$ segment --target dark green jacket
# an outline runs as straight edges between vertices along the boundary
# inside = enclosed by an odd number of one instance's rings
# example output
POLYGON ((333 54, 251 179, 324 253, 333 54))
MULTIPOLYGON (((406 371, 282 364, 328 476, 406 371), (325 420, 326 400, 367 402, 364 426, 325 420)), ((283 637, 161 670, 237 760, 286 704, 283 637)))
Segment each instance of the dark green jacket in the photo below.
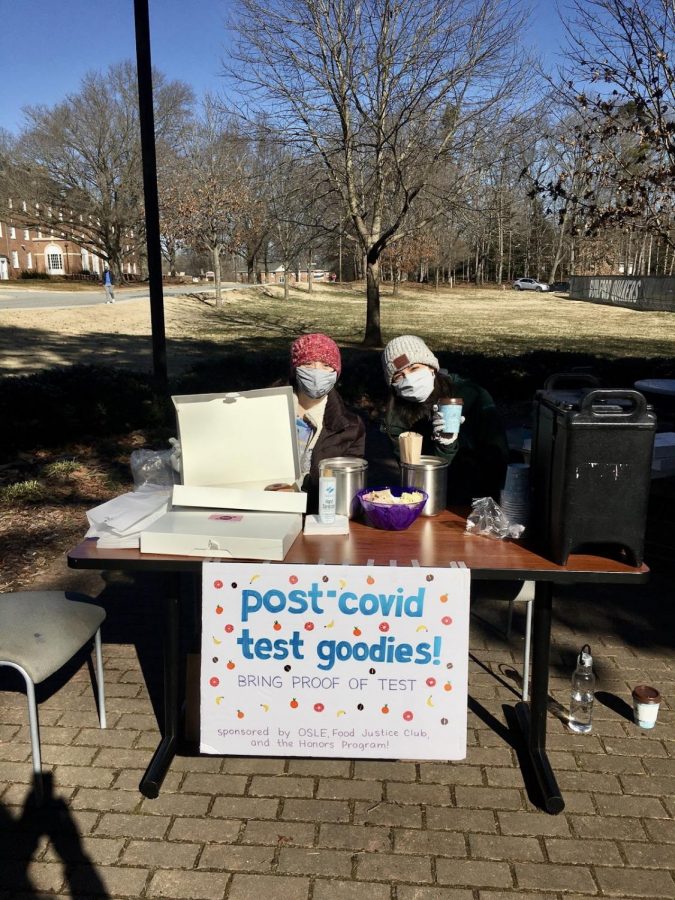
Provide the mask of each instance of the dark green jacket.
POLYGON ((414 421, 414 405, 398 400, 389 404, 384 423, 384 429, 391 439, 395 456, 399 456, 398 436, 405 431, 415 431, 423 435, 422 453, 447 459, 450 463, 448 471, 448 504, 468 504, 475 497, 491 496, 498 500, 508 461, 508 448, 504 428, 492 398, 486 390, 472 382, 454 374, 436 377, 451 383, 450 391, 442 390, 442 395, 462 398, 464 422, 461 426, 457 442, 444 446, 432 440, 432 428, 429 404, 419 404, 421 416, 414 421), (399 411, 403 405, 408 411, 408 418, 399 411))

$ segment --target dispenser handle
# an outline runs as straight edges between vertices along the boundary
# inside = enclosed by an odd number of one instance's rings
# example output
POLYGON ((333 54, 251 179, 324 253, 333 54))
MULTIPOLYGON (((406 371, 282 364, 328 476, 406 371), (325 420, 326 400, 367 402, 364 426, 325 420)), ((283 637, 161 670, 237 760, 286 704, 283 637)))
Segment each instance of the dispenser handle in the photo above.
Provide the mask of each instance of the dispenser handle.
POLYGON ((647 408, 646 398, 639 392, 629 389, 597 389, 591 391, 582 398, 579 411, 596 418, 636 421, 645 415, 647 408), (631 407, 626 409, 608 409, 604 404, 620 400, 627 400, 631 402, 631 407))
POLYGON ((574 372, 550 374, 544 384, 544 391, 552 391, 560 388, 560 383, 563 382, 563 387, 584 387, 599 388, 601 383, 599 379, 589 373, 574 372))

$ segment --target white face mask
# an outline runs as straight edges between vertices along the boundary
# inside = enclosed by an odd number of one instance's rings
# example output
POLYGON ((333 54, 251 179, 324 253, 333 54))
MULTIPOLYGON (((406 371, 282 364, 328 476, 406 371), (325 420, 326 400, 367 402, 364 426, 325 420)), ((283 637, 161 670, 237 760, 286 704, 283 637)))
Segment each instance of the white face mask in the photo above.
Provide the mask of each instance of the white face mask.
POLYGON ((413 371, 398 381, 393 383, 394 391, 401 397, 407 400, 419 402, 424 402, 431 394, 434 388, 435 374, 433 371, 427 368, 420 368, 413 371))
POLYGON ((303 366, 296 369, 296 380, 298 388, 304 394, 313 399, 317 399, 322 397, 329 393, 335 385, 337 380, 337 372, 303 366))

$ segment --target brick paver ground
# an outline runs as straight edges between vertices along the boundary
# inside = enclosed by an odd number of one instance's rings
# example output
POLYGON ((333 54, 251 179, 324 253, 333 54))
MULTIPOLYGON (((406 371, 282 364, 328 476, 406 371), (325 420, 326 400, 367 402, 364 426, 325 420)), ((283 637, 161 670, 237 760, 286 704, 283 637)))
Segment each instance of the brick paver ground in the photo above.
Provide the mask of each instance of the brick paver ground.
POLYGON ((390 761, 177 757, 158 800, 143 799, 136 786, 158 737, 157 624, 148 605, 140 606, 137 592, 148 588, 118 577, 70 572, 70 583, 100 594, 110 614, 104 632, 109 729, 99 731, 86 664, 79 667, 71 679, 51 686, 40 707, 45 768, 53 785, 50 802, 39 812, 29 800, 30 750, 24 697, 8 674, 0 682, 0 897, 212 898, 218 900, 506 900, 515 896, 540 900, 606 898, 675 898, 675 721, 671 710, 675 687, 673 591, 669 577, 656 575, 645 588, 579 586, 561 590, 556 602, 551 674, 550 756, 567 804, 561 816, 550 816, 538 809, 533 789, 522 780, 509 709, 518 696, 523 617, 520 609, 510 644, 495 627, 505 621, 505 607, 482 601, 472 620, 467 758, 457 763, 390 761), (573 736, 555 715, 557 703, 565 706, 575 651, 587 640, 592 644, 599 685, 591 736, 573 736), (644 681, 660 687, 665 702, 653 732, 640 731, 629 718, 630 687, 644 681))

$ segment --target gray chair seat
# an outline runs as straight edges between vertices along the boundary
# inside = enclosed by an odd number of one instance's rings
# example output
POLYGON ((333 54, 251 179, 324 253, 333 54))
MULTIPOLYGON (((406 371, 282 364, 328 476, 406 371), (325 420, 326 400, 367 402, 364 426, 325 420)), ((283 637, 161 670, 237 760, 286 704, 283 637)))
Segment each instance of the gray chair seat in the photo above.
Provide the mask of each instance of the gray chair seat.
POLYGON ((105 618, 105 611, 96 605, 66 598, 60 591, 7 593, 0 595, 0 660, 22 666, 35 684, 39 684, 63 666, 93 637, 105 618))
POLYGON ((106 728, 106 721, 100 627, 106 616, 102 608, 86 601, 83 595, 73 594, 67 595, 59 591, 0 593, 0 667, 5 666, 16 669, 23 677, 26 685, 36 798, 41 803, 43 792, 38 716, 34 685, 42 682, 61 668, 93 638, 95 650, 100 726, 106 728))

